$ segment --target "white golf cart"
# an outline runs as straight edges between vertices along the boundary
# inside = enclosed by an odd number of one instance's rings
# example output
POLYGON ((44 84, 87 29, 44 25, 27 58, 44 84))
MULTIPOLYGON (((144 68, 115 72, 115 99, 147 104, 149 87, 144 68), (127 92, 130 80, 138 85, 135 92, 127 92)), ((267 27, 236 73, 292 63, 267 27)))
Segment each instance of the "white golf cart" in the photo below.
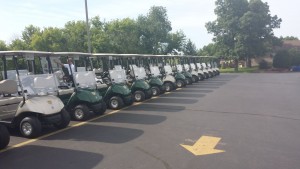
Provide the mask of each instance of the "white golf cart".
POLYGON ((15 128, 19 128, 21 134, 25 137, 32 138, 36 137, 40 135, 42 130, 42 126, 51 124, 52 125, 59 129, 67 127, 70 121, 70 117, 68 112, 64 110, 64 105, 61 100, 54 95, 57 91, 55 79, 52 75, 19 75, 17 57, 21 52, 12 51, 10 52, 0 52, 0 53, 0 55, 4 61, 7 57, 12 57, 12 59, 16 68, 16 76, 18 81, 10 80, 5 72, 5 80, 0 81, 0 92, 1 96, 0 101, 0 121, 5 124, 9 127, 15 128))

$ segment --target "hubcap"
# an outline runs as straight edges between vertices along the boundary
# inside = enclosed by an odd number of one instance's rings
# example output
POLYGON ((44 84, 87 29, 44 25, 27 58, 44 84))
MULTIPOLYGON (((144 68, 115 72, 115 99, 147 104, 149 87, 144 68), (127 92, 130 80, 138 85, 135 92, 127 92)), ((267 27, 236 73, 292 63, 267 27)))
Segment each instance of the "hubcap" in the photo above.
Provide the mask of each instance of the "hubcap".
POLYGON ((142 96, 140 95, 142 94, 135 94, 135 99, 136 101, 140 101, 142 96))
POLYGON ((155 97, 158 93, 158 92, 154 87, 152 90, 152 93, 155 97))
POLYGON ((78 119, 82 119, 84 116, 84 112, 80 109, 76 109, 75 112, 75 118, 78 119))
POLYGON ((177 82, 177 87, 181 88, 182 86, 182 82, 180 81, 177 82))
POLYGON ((24 124, 23 122, 22 129, 23 133, 28 136, 31 134, 33 129, 31 124, 27 122, 25 122, 24 124))
POLYGON ((111 101, 111 105, 113 108, 117 108, 119 104, 118 101, 114 99, 114 100, 111 101))
POLYGON ((166 91, 169 92, 171 90, 169 85, 166 86, 166 91))

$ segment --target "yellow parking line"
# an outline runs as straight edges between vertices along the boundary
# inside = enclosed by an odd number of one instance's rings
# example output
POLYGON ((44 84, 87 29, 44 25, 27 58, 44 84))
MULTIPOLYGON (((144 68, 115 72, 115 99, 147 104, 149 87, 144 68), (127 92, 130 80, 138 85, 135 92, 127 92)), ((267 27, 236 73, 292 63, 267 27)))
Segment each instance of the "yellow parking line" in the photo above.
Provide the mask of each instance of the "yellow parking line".
MULTIPOLYGON (((26 145, 37 141, 53 135, 66 131, 70 129, 84 125, 89 123, 90 122, 94 121, 98 119, 100 119, 113 114, 117 113, 122 110, 125 110, 131 107, 136 106, 148 101, 149 100, 160 98, 158 96, 157 97, 153 97, 150 99, 146 100, 142 102, 137 102, 131 105, 118 110, 115 110, 104 115, 97 117, 91 119, 86 121, 77 123, 70 126, 66 128, 52 132, 48 134, 41 136, 37 138, 28 140, 12 146, 5 148, 7 149, 0 150, 0 153, 13 149, 21 147, 26 145)), ((169 94, 172 92, 167 92, 164 94, 169 94)))

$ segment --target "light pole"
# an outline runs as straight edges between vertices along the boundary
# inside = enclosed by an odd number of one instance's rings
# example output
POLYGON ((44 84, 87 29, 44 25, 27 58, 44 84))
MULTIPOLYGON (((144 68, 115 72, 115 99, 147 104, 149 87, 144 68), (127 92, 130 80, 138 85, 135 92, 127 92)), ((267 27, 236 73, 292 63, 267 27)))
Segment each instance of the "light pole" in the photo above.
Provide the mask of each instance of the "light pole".
MULTIPOLYGON (((89 20, 88 13, 88 9, 87 0, 85 0, 85 5, 86 19, 86 26, 88 38, 88 53, 92 54, 91 53, 91 47, 90 32, 89 20)), ((93 68, 93 64, 91 58, 92 57, 89 57, 91 68, 92 70, 93 68)))

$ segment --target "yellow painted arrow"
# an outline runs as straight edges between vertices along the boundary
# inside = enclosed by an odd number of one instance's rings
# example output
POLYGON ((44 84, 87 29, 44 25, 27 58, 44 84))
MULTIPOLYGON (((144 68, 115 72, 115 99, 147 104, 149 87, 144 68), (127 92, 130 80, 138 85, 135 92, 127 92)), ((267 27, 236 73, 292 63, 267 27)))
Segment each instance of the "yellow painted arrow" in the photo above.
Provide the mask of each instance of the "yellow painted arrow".
POLYGON ((224 150, 220 150, 214 149, 215 147, 221 139, 222 138, 206 136, 203 136, 199 138, 199 139, 195 144, 191 146, 189 145, 185 145, 181 144, 182 148, 183 147, 195 155, 195 156, 206 155, 212 154, 225 152, 224 150))

